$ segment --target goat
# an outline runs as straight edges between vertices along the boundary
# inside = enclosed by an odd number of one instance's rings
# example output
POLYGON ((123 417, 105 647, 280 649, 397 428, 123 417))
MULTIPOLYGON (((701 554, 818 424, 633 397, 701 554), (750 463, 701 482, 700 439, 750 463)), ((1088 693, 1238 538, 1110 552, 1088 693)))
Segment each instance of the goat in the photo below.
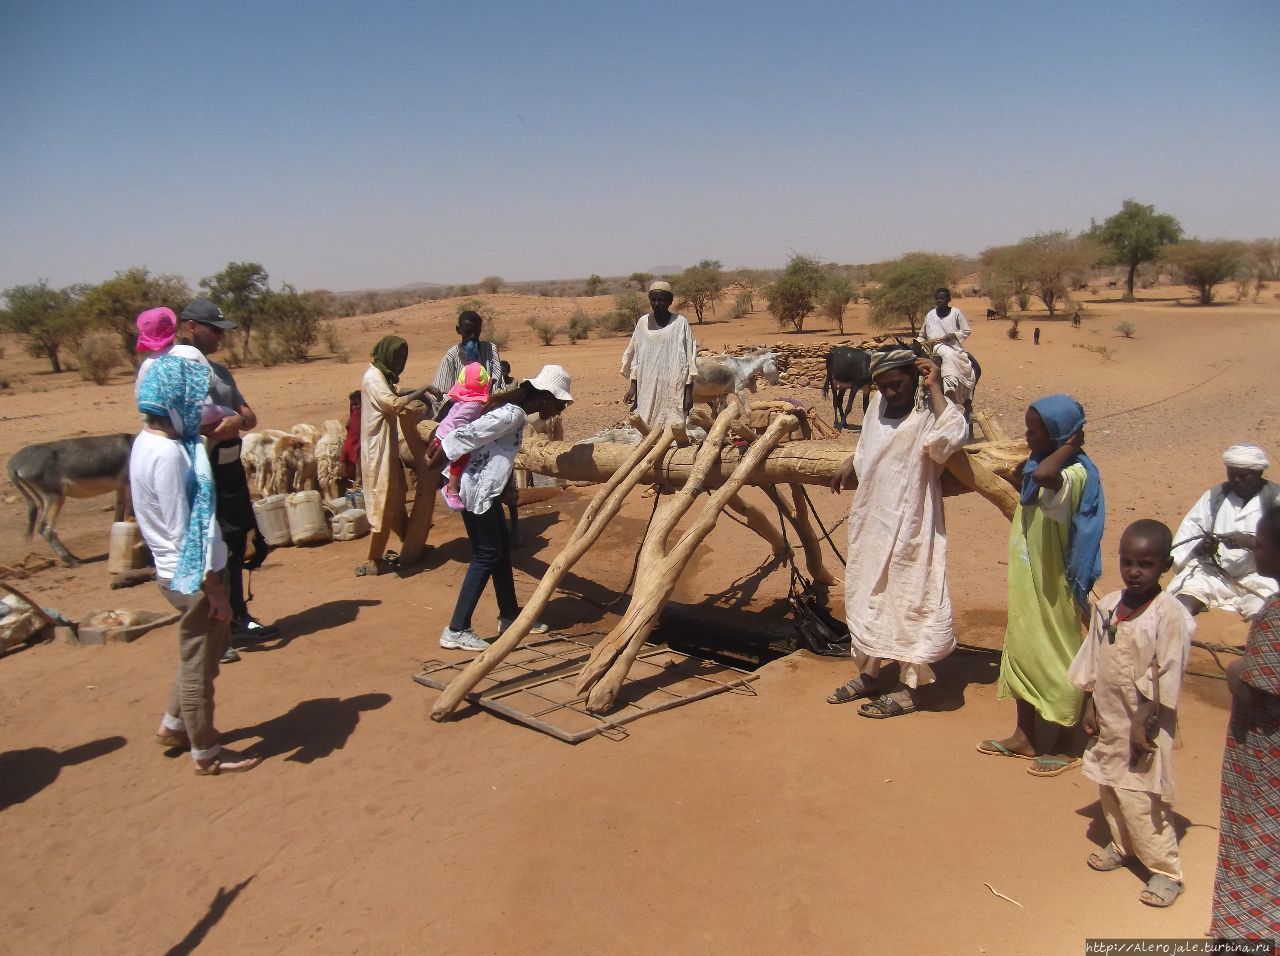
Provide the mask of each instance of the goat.
POLYGON ((274 439, 268 434, 257 432, 251 432, 242 436, 241 461, 247 478, 252 477, 257 487, 258 497, 264 497, 272 492, 269 490, 273 483, 273 449, 274 439))
POLYGON ((825 398, 831 392, 833 403, 834 424, 837 431, 850 427, 848 420, 855 394, 860 390, 863 395, 863 409, 864 417, 868 406, 872 381, 870 371, 870 354, 867 350, 845 346, 834 346, 826 355, 826 373, 822 393, 825 398))
POLYGON ((745 408, 747 404, 746 392, 756 392, 756 377, 762 376, 771 384, 777 384, 780 377, 775 355, 772 351, 764 350, 740 357, 716 354, 699 355, 696 360, 697 369, 693 384, 693 402, 706 402, 716 414, 723 409, 730 391, 736 394, 745 408))
POLYGON ((341 458, 342 447, 345 439, 345 431, 338 421, 330 419, 325 421, 323 434, 315 441, 313 454, 319 486, 325 499, 330 500, 338 497, 344 475, 341 458))
POLYGON ((119 434, 80 437, 24 446, 9 459, 7 467, 9 479, 26 500, 28 512, 27 542, 37 528, 65 565, 75 567, 81 563, 61 542, 56 533, 56 523, 66 497, 88 498, 114 491, 116 495, 115 521, 123 521, 132 512, 129 488, 129 459, 135 435, 119 434))
POLYGON ((322 429, 308 423, 301 423, 293 426, 291 430, 291 434, 314 446, 323 433, 322 429))
POLYGON ((272 448, 272 493, 286 493, 316 488, 317 483, 317 471, 312 446, 302 438, 290 433, 276 433, 272 448))

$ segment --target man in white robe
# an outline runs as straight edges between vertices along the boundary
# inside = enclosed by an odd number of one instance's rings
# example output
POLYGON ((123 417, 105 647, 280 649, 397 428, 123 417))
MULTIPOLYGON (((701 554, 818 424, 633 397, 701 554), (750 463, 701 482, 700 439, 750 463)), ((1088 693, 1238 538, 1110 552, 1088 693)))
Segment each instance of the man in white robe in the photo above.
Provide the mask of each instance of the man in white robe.
POLYGON ((683 425, 692 406, 692 386, 696 371, 696 345, 690 325, 685 317, 671 312, 674 297, 671 284, 657 280, 650 287, 648 295, 652 312, 640 318, 622 358, 621 374, 631 381, 624 400, 651 430, 670 424, 683 425))
POLYGON ((965 315, 958 309, 950 305, 951 294, 947 288, 940 288, 935 291, 935 308, 928 313, 923 323, 917 340, 932 350, 941 363, 942 387, 945 395, 962 408, 971 400, 976 383, 976 374, 969 356, 963 345, 972 333, 965 315))
POLYGON ((1234 445, 1223 454, 1227 481, 1205 492, 1183 520, 1175 535, 1174 564, 1177 574, 1168 588, 1194 616, 1211 607, 1234 611, 1247 620, 1253 619, 1276 590, 1276 582, 1257 573, 1253 557, 1254 533, 1260 517, 1267 508, 1280 503, 1280 486, 1262 477, 1269 461, 1264 451, 1256 445, 1234 445))
POLYGON ((830 486, 838 493, 855 471, 858 484, 850 507, 845 588, 845 612, 852 642, 852 657, 860 672, 826 699, 833 704, 871 697, 858 713, 873 718, 896 716, 918 710, 912 691, 935 680, 931 664, 948 656, 955 647, 951 603, 946 578, 946 542, 941 480, 946 461, 965 445, 968 426, 960 409, 943 395, 937 365, 901 348, 874 352, 870 369, 878 391, 872 396, 855 453, 841 465, 830 486), (900 668, 897 683, 882 676, 881 669, 896 662, 900 668), (917 384, 924 388, 924 408, 916 404, 917 384))

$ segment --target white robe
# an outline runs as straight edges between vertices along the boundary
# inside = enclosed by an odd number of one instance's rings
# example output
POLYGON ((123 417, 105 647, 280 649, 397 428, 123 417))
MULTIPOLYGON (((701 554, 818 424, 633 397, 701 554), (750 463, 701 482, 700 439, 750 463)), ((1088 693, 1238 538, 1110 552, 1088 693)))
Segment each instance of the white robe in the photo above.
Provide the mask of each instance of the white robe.
POLYGON ((1201 537, 1205 533, 1223 534, 1231 532, 1255 533, 1263 509, 1262 494, 1257 494, 1246 503, 1233 493, 1226 494, 1214 520, 1211 508, 1212 488, 1200 498, 1183 520, 1174 536, 1176 546, 1173 550, 1174 566, 1177 574, 1168 587, 1171 594, 1187 594, 1209 607, 1235 611, 1246 620, 1256 617, 1266 602, 1264 597, 1276 593, 1276 582, 1257 573, 1252 552, 1245 549, 1232 548, 1220 543, 1216 552, 1221 572, 1209 560, 1192 554, 1201 537))
POLYGON ((690 325, 684 316, 676 314, 664 328, 653 326, 650 314, 640 318, 622 358, 621 375, 637 382, 637 413, 650 428, 660 428, 671 423, 685 422, 684 401, 685 387, 693 382, 696 372, 696 345, 690 325))
POLYGON ((900 420, 883 417, 881 395, 873 393, 853 460, 858 479, 848 519, 848 552, 845 581, 845 610, 855 663, 867 674, 878 674, 878 659, 901 661, 902 681, 910 688, 934 681, 930 664, 947 656, 955 648, 951 603, 946 580, 946 542, 941 480, 945 462, 965 444, 968 430, 963 413, 951 402, 937 418, 930 409, 914 410, 900 420))
POLYGON ((971 398, 977 380, 972 364, 963 344, 971 334, 971 329, 964 314, 953 306, 945 318, 939 318, 936 308, 928 313, 922 325, 918 340, 931 346, 941 363, 941 371, 945 393, 955 402, 962 404, 971 398))
POLYGON ((404 526, 406 499, 406 484, 399 456, 399 425, 397 416, 405 407, 406 401, 395 392, 378 369, 371 364, 362 378, 361 445, 362 488, 368 520, 373 531, 389 530, 399 534, 404 526))

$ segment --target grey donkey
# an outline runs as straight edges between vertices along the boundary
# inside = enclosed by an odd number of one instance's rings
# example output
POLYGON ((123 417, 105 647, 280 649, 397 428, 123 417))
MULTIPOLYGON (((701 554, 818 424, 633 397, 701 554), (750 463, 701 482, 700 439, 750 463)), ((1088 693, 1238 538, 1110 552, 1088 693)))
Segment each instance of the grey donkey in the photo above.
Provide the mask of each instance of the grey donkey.
POLYGON ((115 521, 123 521, 132 511, 129 487, 129 462, 134 435, 120 434, 78 437, 26 446, 14 454, 8 462, 8 477, 27 500, 28 518, 26 537, 29 542, 36 527, 65 565, 75 567, 81 563, 59 540, 54 528, 66 497, 89 498, 115 491, 116 497, 115 521))

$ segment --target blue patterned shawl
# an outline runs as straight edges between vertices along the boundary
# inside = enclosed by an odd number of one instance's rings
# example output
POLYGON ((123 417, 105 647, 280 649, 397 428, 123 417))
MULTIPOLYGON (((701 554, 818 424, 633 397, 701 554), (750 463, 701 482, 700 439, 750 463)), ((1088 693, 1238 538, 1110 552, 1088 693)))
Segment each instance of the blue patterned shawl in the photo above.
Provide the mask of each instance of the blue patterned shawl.
MULTIPOLYGON (((1090 608, 1089 593, 1101 574, 1101 554, 1100 547, 1105 525, 1105 502, 1099 473, 1094 463, 1082 450, 1068 464, 1078 462, 1085 468, 1086 480, 1078 508, 1071 519, 1066 560, 1066 577, 1077 606, 1086 614, 1090 608)), ((1084 409, 1076 400, 1065 394, 1055 394, 1035 401, 1030 406, 1040 415, 1056 449, 1087 423, 1084 409)), ((1024 507, 1031 505, 1038 499, 1040 487, 1033 478, 1034 471, 1044 457, 1031 456, 1024 467, 1020 500, 1024 507)))
POLYGON ((190 512, 188 526, 179 548, 178 563, 169 589, 182 594, 193 594, 201 589, 208 566, 214 525, 215 503, 212 470, 200 435, 201 413, 209 389, 211 370, 206 364, 166 354, 153 360, 141 384, 137 402, 139 412, 169 418, 191 462, 186 491, 190 512))

